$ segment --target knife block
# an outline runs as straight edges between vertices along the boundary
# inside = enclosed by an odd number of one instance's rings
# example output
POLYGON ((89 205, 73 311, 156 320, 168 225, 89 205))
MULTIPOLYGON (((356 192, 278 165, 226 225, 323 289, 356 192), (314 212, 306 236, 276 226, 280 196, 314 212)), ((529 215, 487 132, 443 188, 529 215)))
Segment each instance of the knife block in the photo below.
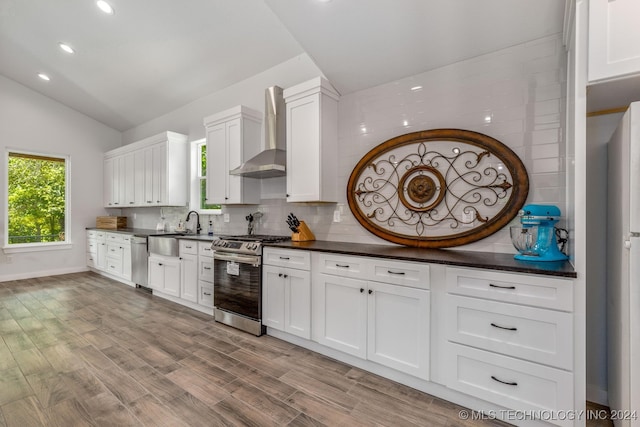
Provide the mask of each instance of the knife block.
POLYGON ((298 241, 296 242, 307 241, 314 241, 315 237, 304 221, 300 221, 300 223, 297 228, 298 228, 298 232, 292 233, 292 241, 298 241))

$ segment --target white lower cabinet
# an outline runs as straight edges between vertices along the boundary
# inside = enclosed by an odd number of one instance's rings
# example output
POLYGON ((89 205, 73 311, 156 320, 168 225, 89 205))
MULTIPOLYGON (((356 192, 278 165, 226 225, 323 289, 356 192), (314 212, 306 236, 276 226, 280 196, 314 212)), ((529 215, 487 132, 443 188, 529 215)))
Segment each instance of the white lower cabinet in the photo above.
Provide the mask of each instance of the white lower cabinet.
MULTIPOLYGON (((574 345, 573 280, 446 267, 446 308, 441 324, 446 325, 446 356, 443 368, 446 373, 448 387, 510 409, 557 413, 574 408, 574 345)), ((549 422, 559 425, 574 425, 574 419, 553 417, 549 422)))
POLYGON ((320 266, 319 271, 344 272, 344 275, 321 273, 314 274, 313 293, 313 340, 323 345, 412 375, 422 379, 429 379, 430 301, 428 266, 410 263, 396 262, 392 266, 386 261, 374 259, 334 255, 314 254, 314 265, 320 266), (403 269, 421 272, 416 276, 425 278, 420 284, 423 289, 387 283, 352 278, 354 266, 360 271, 363 278, 374 278, 381 269, 403 276, 403 269), (376 265, 380 262, 384 267, 376 265))
POLYGON ((105 272, 120 279, 124 279, 125 283, 131 281, 131 234, 108 232, 100 230, 87 230, 87 253, 86 258, 88 267, 105 272))
POLYGON ((165 294, 176 297, 180 297, 181 263, 180 259, 176 257, 168 257, 155 255, 151 255, 148 260, 149 282, 149 287, 165 294))
POLYGON ((198 259, 197 255, 192 255, 188 254, 182 255, 182 253, 180 258, 181 262, 181 285, 180 298, 196 303, 198 302, 198 259))
POLYGON ((293 250, 295 251, 272 248, 264 248, 263 259, 275 265, 263 265, 263 302, 262 319, 265 326, 279 330, 307 339, 311 339, 311 287, 310 258, 308 252, 293 250), (300 268, 290 268, 294 266, 300 268))

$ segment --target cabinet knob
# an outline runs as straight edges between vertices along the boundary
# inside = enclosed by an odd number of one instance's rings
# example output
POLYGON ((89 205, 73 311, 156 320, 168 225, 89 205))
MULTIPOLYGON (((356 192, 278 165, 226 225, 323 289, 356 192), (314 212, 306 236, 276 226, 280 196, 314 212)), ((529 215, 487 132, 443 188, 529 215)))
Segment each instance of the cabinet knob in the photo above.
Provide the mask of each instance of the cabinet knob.
POLYGON ((373 292, 373 290, 369 289, 368 292, 370 294, 374 293, 373 292))
POLYGON ((278 276, 281 277, 284 275, 281 273, 279 273, 278 276))
POLYGON ((158 263, 159 267, 160 266, 164 265, 162 263, 158 263))
POLYGON ((286 274, 283 275, 284 278, 288 278, 288 275, 286 274))
POLYGON ((363 293, 364 292, 364 288, 360 288, 360 293, 363 293))
POLYGON ((286 194, 287 199, 289 197, 291 196, 288 194, 286 194))

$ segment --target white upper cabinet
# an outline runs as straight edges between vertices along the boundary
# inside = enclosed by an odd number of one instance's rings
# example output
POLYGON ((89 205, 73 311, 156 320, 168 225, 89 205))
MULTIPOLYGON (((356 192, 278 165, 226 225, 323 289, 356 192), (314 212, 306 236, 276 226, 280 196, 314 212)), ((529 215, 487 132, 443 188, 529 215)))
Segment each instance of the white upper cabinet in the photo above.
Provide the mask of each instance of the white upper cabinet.
POLYGON ((338 133, 337 128, 339 95, 329 82, 322 77, 318 77, 306 82, 284 90, 283 94, 286 102, 287 173, 287 202, 334 202, 338 201, 337 168, 338 133))
POLYGON ((595 82, 627 76, 640 73, 640 26, 637 19, 640 15, 640 2, 636 0, 589 0, 589 23, 588 76, 589 82, 595 82))
POLYGON ((261 184, 259 180, 240 176, 229 175, 229 171, 234 169, 260 152, 261 130, 262 113, 243 106, 239 106, 205 118, 204 125, 206 129, 207 147, 207 204, 258 204, 260 200, 261 184))
POLYGON ((159 134, 105 153, 104 168, 104 206, 120 208, 125 207, 160 206, 185 206, 187 202, 187 136, 172 132, 164 132, 159 134))

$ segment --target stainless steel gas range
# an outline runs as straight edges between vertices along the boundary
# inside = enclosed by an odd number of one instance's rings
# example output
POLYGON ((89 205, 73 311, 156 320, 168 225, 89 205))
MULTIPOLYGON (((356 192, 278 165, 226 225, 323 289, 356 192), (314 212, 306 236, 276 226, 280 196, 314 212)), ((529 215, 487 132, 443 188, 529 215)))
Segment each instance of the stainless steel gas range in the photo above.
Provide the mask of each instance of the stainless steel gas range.
POLYGON ((290 236, 250 235, 240 236, 222 236, 211 244, 214 251, 214 316, 216 321, 259 336, 263 334, 265 329, 261 322, 262 310, 262 244, 290 240, 290 236))

